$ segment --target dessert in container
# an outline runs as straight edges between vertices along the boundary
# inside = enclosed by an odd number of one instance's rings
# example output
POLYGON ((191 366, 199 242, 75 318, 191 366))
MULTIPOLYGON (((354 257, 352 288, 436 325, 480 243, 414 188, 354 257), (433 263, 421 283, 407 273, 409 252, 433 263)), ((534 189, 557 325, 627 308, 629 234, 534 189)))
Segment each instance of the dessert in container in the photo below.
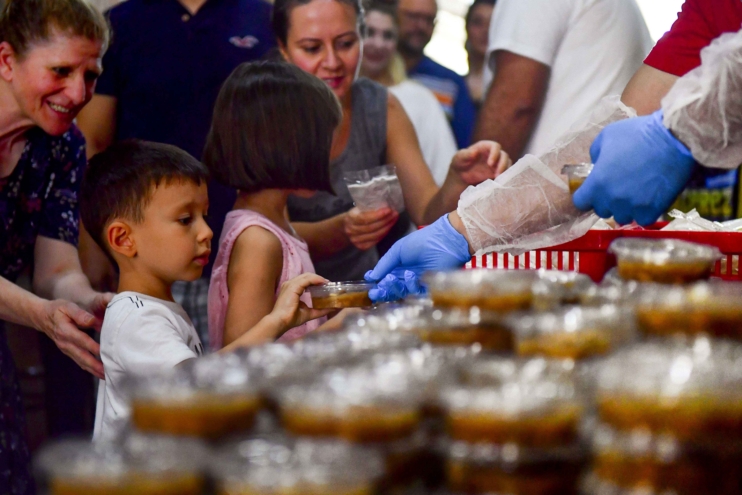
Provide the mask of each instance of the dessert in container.
POLYGON ((576 164, 564 165, 561 172, 562 175, 566 175, 570 192, 572 194, 582 185, 593 169, 594 165, 590 163, 584 163, 580 164, 576 164))
POLYGON ((652 433, 646 430, 622 431, 600 423, 594 432, 592 446, 594 463, 592 472, 588 478, 588 484, 593 486, 589 493, 635 493, 634 490, 642 490, 641 493, 672 493, 680 495, 738 494, 742 475, 742 456, 733 450, 710 450, 682 442, 676 437, 652 433))
POLYGON ((580 476, 586 460, 585 450, 576 444, 569 447, 545 449, 534 449, 524 448, 514 444, 496 445, 478 443, 474 444, 454 441, 449 443, 446 449, 446 477, 448 489, 453 493, 509 494, 518 495, 579 495, 580 476))
POLYGON ((331 369, 307 382, 284 387, 277 395, 282 425, 289 432, 298 435, 335 437, 358 443, 392 442, 410 437, 417 430, 421 416, 420 411, 423 398, 422 392, 416 386, 417 382, 406 373, 406 368, 395 369, 391 367, 376 368, 361 365, 353 367, 331 369))
POLYGON ((525 270, 498 270, 477 269, 443 272, 434 272, 424 275, 423 280, 427 285, 432 299, 435 306, 439 307, 467 309, 473 307, 478 307, 483 311, 505 312, 529 309, 533 301, 533 285, 538 279, 538 272, 525 270))
POLYGON ((519 314, 513 314, 507 318, 506 323, 514 332, 516 353, 522 356, 542 356, 550 358, 580 360, 607 354, 621 345, 631 340, 635 333, 635 317, 633 312, 627 308, 613 305, 605 305, 600 307, 571 307, 547 312, 519 314))
POLYGON ((568 305, 579 304, 594 291, 597 286, 590 277, 584 274, 576 272, 552 270, 537 270, 539 281, 534 286, 533 291, 535 300, 543 299, 545 301, 540 306, 548 307, 556 303, 560 305, 568 305))
POLYGON ((348 281, 346 282, 332 282, 322 285, 311 286, 306 289, 312 299, 312 307, 315 309, 325 309, 332 308, 336 309, 369 307, 373 306, 373 302, 369 298, 368 293, 376 284, 363 281, 348 281))
POLYGON ((732 342, 716 341, 706 338, 698 338, 693 340, 681 341, 654 342, 634 345, 607 358, 600 366, 597 377, 598 409, 600 420, 612 428, 621 431, 644 430, 654 434, 674 437, 681 441, 701 445, 733 444, 742 441, 742 345, 732 342))
POLYGON ((524 448, 539 448, 544 449, 571 446, 579 441, 580 424, 584 413, 584 405, 573 377, 554 364, 541 360, 530 360, 526 361, 502 358, 487 360, 486 373, 481 370, 463 369, 462 374, 465 384, 445 388, 441 394, 441 402, 445 412, 448 435, 453 440, 471 443, 483 443, 500 445, 514 444, 524 448))
POLYGON ((63 440, 44 447, 37 457, 35 463, 42 491, 51 495, 153 495, 200 495, 204 488, 204 474, 208 451, 202 443, 193 439, 133 434, 119 443, 93 442, 86 440, 63 440))
POLYGON ((715 337, 742 340, 742 283, 732 282, 710 281, 712 282, 701 282, 688 286, 659 287, 638 299, 636 309, 639 329, 647 335, 664 337, 677 334, 694 335, 704 334, 715 337))
POLYGON ((680 284, 689 283, 709 278, 713 271, 715 264, 722 256, 720 251, 712 246, 671 239, 620 238, 611 243, 609 251, 616 255, 618 274, 625 280, 634 280, 642 282, 654 282, 668 284, 680 284))
POLYGON ((373 495, 384 473, 384 463, 381 454, 376 450, 335 440, 298 438, 293 439, 280 435, 265 435, 240 439, 224 445, 211 462, 211 473, 215 481, 217 495, 373 495))
POLYGON ((253 425, 257 414, 261 408, 259 381, 238 355, 213 355, 205 358, 195 359, 190 362, 158 375, 132 378, 127 387, 131 398, 131 421, 136 429, 145 432, 201 437, 205 439, 216 440, 228 435, 249 430, 253 425))

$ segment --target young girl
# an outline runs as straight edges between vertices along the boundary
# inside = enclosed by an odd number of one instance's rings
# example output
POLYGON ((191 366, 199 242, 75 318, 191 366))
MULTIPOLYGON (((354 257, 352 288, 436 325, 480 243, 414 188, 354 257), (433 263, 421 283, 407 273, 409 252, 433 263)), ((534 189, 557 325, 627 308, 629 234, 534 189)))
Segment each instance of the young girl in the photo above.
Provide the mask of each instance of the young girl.
MULTIPOLYGON (((324 82, 287 63, 277 62, 259 62, 240 65, 224 83, 215 105, 214 115, 204 154, 204 161, 215 179, 240 191, 233 209, 226 217, 209 289, 208 306, 210 340, 212 349, 218 349, 245 334, 257 344, 277 339, 283 341, 296 339, 318 328, 323 319, 314 320, 280 334, 280 325, 254 327, 260 320, 271 312, 279 290, 286 281, 304 273, 315 273, 306 243, 294 231, 285 214, 288 195, 308 197, 318 190, 331 191, 329 161, 333 132, 342 118, 338 99, 324 82)), ((312 303, 307 293, 301 299, 307 306, 312 303)))

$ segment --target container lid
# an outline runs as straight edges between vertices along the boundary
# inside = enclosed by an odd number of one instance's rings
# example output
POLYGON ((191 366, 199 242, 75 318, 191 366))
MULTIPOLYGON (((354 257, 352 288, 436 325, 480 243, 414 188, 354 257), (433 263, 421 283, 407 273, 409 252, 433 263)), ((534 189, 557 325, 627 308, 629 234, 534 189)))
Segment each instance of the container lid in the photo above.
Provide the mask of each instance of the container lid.
POLYGON ((161 373, 148 376, 137 376, 128 380, 127 387, 132 398, 151 400, 164 403, 171 402, 189 401, 198 398, 208 396, 238 396, 257 395, 259 384, 258 377, 245 364, 243 355, 235 354, 213 354, 206 357, 192 360, 184 364, 161 373))
POLYGON ((463 294, 508 295, 531 293, 533 283, 539 278, 537 272, 529 270, 499 270, 476 269, 472 270, 466 270, 431 272, 424 275, 423 279, 432 293, 439 292, 455 292, 463 294))
POLYGON ((370 290, 375 287, 376 284, 372 282, 360 281, 344 281, 342 282, 332 282, 321 285, 316 285, 308 287, 306 290, 312 297, 324 297, 333 295, 337 295, 349 293, 366 293, 370 290))
POLYGON ((476 367, 476 363, 462 371, 462 375, 469 378, 467 385, 445 388, 441 395, 442 402, 450 412, 464 411, 490 413, 506 416, 528 417, 546 415, 567 405, 581 406, 582 402, 574 378, 558 366, 542 359, 522 360, 502 358, 485 360, 489 381, 482 380, 483 371, 479 370, 471 371, 472 367, 476 367))
MULTIPOLYGON (((596 354, 602 354, 614 347, 629 341, 635 333, 635 316, 633 311, 626 307, 611 305, 604 305, 599 307, 571 307, 545 312, 512 315, 506 319, 506 323, 513 331, 518 344, 533 340, 574 336, 574 340, 582 337, 595 340, 594 344, 599 344, 598 340, 604 343, 606 348, 600 350, 596 349, 596 354)), ((564 338, 563 343, 567 346, 568 339, 564 338)))
POLYGON ((330 369, 306 382, 289 385, 276 393, 281 409, 292 409, 298 407, 304 410, 317 410, 332 414, 344 414, 350 409, 357 407, 377 407, 385 410, 402 411, 417 410, 423 399, 423 392, 419 386, 419 379, 409 374, 410 366, 370 366, 362 365, 330 369))
POLYGON ((214 478, 229 492, 248 489, 252 493, 284 493, 288 491, 299 493, 312 493, 314 489, 325 488, 331 491, 371 484, 384 473, 383 459, 378 451, 337 440, 293 439, 280 435, 267 435, 248 438, 230 443, 221 448, 211 463, 211 471, 214 478))
POLYGON ((561 174, 570 177, 587 177, 591 172, 595 165, 591 163, 581 163, 579 164, 570 164, 562 166, 561 174))
POLYGON ((444 450, 448 459, 468 463, 472 463, 506 470, 525 465, 534 464, 540 464, 554 462, 579 462, 588 457, 585 449, 578 443, 568 446, 558 446, 546 448, 541 447, 537 448, 529 447, 512 443, 503 444, 471 443, 460 441, 449 441, 444 443, 444 450))
POLYGON ((653 308, 676 309, 681 311, 702 310, 714 311, 719 310, 729 310, 742 313, 742 283, 714 280, 707 282, 699 282, 684 286, 659 286, 643 291, 636 299, 639 310, 645 310, 653 308))
POLYGON ((203 471, 208 454, 208 448, 196 439, 154 435, 137 434, 130 434, 122 443, 104 442, 92 442, 88 440, 74 439, 59 441, 44 447, 37 457, 35 463, 38 470, 46 476, 70 479, 104 479, 115 480, 130 476, 135 473, 159 476, 177 474, 199 474, 203 471))
POLYGON ((668 398, 699 397, 731 398, 735 400, 742 399, 742 345, 736 343, 717 341, 703 337, 693 339, 676 339, 668 341, 639 344, 618 352, 605 360, 599 367, 597 382, 599 395, 614 397, 618 395, 646 399, 664 400, 668 398))
POLYGON ((721 258, 722 254, 716 247, 672 239, 618 238, 610 244, 609 251, 614 254, 621 260, 634 261, 657 265, 672 263, 714 262, 721 258))
POLYGON ((576 272, 541 269, 537 271, 539 280, 544 283, 537 283, 534 287, 534 295, 548 294, 558 288, 560 292, 561 297, 565 299, 577 299, 594 289, 596 285, 590 277, 584 274, 576 272))

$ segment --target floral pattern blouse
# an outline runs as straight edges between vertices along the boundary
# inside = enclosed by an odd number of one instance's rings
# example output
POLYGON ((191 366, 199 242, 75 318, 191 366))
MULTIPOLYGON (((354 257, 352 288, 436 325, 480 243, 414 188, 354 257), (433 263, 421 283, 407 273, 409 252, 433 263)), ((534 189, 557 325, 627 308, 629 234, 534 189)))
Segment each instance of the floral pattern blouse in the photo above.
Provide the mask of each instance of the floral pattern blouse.
POLYGON ((80 130, 73 126, 68 132, 58 137, 50 136, 37 127, 28 132, 26 145, 18 164, 9 177, 0 179, 0 276, 14 281, 19 274, 33 259, 35 241, 38 235, 61 240, 77 246, 79 231, 78 197, 83 173, 86 163, 85 142, 80 130))
MULTIPOLYGON (((0 276, 14 281, 22 270, 33 261, 35 240, 39 235, 77 245, 79 225, 78 195, 86 162, 84 137, 74 125, 69 132, 55 138, 36 128, 29 131, 25 148, 16 167, 8 177, 0 179, 0 276)), ((2 321, 0 321, 0 494, 29 495, 36 493, 30 468, 30 455, 25 439, 25 422, 19 385, 16 377, 14 363, 6 342, 2 321)))

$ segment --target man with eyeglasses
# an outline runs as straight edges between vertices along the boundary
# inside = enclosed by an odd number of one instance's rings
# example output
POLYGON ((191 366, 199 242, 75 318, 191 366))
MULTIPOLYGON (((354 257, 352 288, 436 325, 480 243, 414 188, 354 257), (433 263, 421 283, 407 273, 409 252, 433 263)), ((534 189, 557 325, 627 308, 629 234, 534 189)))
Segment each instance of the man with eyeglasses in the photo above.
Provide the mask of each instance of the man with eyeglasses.
POLYGON ((424 48, 431 40, 436 22, 437 5, 435 0, 400 0, 398 9, 399 15, 399 36, 398 49, 404 60, 409 77, 421 83, 433 92, 443 108, 451 124, 459 148, 469 147, 475 121, 476 110, 463 77, 439 64, 424 55, 424 48))

